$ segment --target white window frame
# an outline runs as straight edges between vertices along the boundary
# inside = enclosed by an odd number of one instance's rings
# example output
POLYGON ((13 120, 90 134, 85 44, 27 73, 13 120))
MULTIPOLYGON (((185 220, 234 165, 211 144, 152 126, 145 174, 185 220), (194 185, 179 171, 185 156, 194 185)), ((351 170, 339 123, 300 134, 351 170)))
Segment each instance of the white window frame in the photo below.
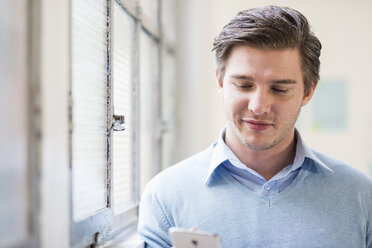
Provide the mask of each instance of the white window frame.
MULTIPOLYGON (((107 111, 107 126, 111 127, 113 111, 113 92, 115 89, 112 80, 112 64, 114 52, 112 51, 113 33, 113 14, 115 1, 135 22, 135 29, 133 34, 134 44, 133 54, 132 81, 133 91, 135 95, 133 99, 133 119, 132 127, 135 128, 133 138, 133 192, 135 205, 118 215, 114 215, 113 206, 112 154, 111 153, 113 145, 112 136, 112 128, 107 129, 108 144, 107 171, 107 203, 106 208, 94 215, 77 222, 74 221, 72 211, 72 183, 70 183, 70 196, 71 244, 72 247, 81 247, 103 245, 117 236, 123 237, 123 234, 132 234, 136 232, 138 216, 138 208, 140 195, 139 188, 140 182, 139 169, 139 160, 140 156, 139 145, 139 106, 140 102, 139 95, 139 40, 140 32, 145 31, 147 35, 157 43, 158 50, 159 70, 157 78, 154 83, 158 85, 159 90, 156 94, 155 98, 156 104, 152 107, 156 114, 157 118, 154 122, 154 138, 155 150, 154 173, 161 171, 161 159, 160 155, 161 139, 161 133, 167 130, 162 129, 160 97, 161 59, 161 49, 164 48, 159 27, 154 27, 148 20, 148 18, 141 16, 141 10, 138 1, 128 0, 107 0, 107 7, 108 25, 107 36, 108 68, 107 73, 108 83, 107 94, 108 98, 107 111)), ((72 109, 73 101, 70 84, 70 127, 72 122, 72 109)), ((161 1, 158 2, 158 16, 160 20, 161 1)), ((72 164, 71 147, 70 150, 70 171, 72 168, 72 164)), ((72 132, 70 129, 70 148, 72 143, 72 132)))
POLYGON ((30 196, 31 216, 30 224, 31 236, 27 243, 22 245, 21 247, 40 247, 40 227, 39 223, 40 205, 40 193, 39 189, 41 160, 41 135, 42 131, 41 120, 41 102, 37 99, 41 98, 40 86, 41 68, 40 62, 41 52, 41 17, 40 19, 41 5, 40 0, 35 0, 33 1, 28 1, 28 35, 29 39, 28 52, 28 57, 29 93, 29 114, 28 118, 29 122, 29 168, 30 172, 29 176, 30 180, 30 196))

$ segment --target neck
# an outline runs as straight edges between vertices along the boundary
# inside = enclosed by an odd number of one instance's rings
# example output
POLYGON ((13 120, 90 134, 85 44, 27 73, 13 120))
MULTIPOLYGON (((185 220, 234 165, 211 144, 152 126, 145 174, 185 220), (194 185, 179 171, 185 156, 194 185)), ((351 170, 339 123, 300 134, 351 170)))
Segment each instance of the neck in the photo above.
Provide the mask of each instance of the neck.
POLYGON ((282 142, 271 148, 266 150, 255 150, 246 146, 241 142, 237 136, 227 129, 225 139, 226 144, 238 158, 239 160, 249 168, 254 170, 264 177, 267 180, 269 180, 285 167, 293 162, 295 156, 296 148, 296 142, 294 130, 291 136, 282 141, 282 142))

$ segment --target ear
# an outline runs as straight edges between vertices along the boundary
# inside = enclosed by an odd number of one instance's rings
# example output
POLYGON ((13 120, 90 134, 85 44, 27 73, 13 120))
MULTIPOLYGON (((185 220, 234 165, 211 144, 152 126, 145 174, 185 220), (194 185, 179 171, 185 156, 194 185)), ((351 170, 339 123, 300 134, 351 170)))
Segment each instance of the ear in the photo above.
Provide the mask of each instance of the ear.
POLYGON ((219 93, 222 94, 223 88, 223 79, 218 69, 216 69, 216 75, 218 90, 219 93))
POLYGON ((309 103, 313 95, 317 85, 317 82, 313 82, 312 87, 306 92, 305 93, 302 101, 302 105, 300 106, 304 106, 309 103))

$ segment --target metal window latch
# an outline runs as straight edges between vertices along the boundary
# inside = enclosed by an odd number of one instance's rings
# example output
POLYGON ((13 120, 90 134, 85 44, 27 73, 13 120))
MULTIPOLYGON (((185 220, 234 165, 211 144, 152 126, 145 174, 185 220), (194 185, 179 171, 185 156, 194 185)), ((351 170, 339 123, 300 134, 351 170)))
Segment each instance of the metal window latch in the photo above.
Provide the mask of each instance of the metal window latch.
POLYGON ((112 122, 113 120, 112 129, 115 131, 124 131, 125 129, 124 125, 125 121, 125 116, 123 115, 113 115, 113 117, 112 122))

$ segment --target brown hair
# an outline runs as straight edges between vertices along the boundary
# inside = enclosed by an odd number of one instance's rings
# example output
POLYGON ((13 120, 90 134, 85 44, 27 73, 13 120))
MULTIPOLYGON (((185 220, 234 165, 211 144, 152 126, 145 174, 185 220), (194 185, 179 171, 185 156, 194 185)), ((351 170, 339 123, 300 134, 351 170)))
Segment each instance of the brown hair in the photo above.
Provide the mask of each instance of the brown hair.
POLYGON ((307 19, 299 12, 293 9, 286 7, 269 6, 261 8, 255 8, 242 11, 224 27, 221 33, 215 38, 212 51, 216 51, 216 61, 218 70, 223 76, 225 69, 225 63, 233 47, 237 45, 247 45, 261 49, 275 49, 298 48, 301 56, 301 63, 305 92, 318 82, 319 76, 321 43, 311 30, 307 19))

